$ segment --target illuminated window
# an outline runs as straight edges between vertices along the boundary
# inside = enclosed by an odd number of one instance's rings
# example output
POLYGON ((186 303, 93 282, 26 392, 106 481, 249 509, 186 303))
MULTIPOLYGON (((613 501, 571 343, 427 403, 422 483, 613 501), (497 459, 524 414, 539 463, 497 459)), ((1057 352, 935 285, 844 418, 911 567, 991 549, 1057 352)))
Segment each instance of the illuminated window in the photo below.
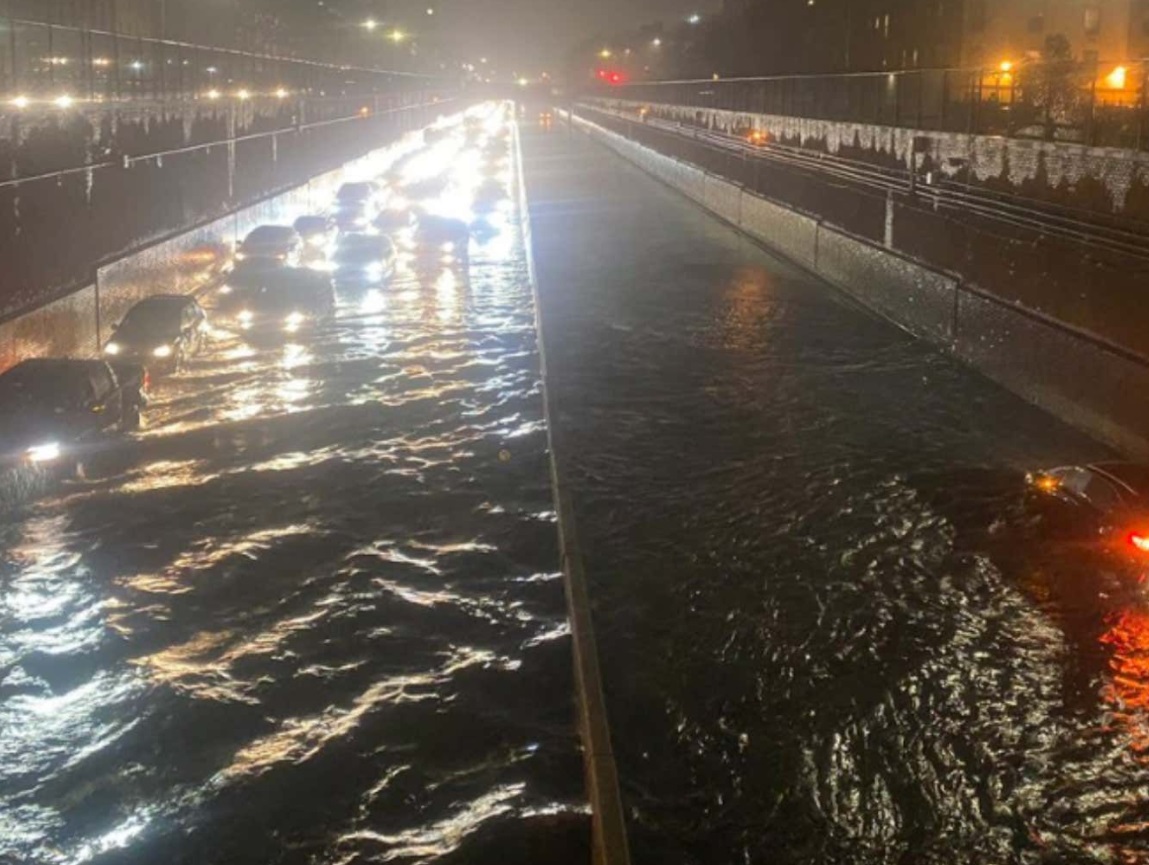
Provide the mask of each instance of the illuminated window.
POLYGON ((1084 31, 1087 36, 1096 36, 1100 30, 1100 9, 1097 7, 1087 7, 1084 11, 1083 21, 1084 31))

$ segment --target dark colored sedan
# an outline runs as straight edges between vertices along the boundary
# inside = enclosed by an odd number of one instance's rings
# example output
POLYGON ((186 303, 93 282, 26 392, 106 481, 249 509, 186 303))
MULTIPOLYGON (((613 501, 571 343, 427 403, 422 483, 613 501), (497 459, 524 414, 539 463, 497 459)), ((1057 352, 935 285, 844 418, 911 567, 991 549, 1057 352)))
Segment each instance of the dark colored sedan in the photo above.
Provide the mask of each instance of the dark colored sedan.
POLYGON ((182 295, 156 295, 145 299, 134 305, 115 329, 111 338, 104 347, 104 356, 114 360, 128 360, 144 365, 154 372, 176 372, 187 359, 201 351, 207 339, 207 319, 204 310, 194 298, 182 295))
POLYGON ((100 360, 43 358, 26 360, 0 375, 0 493, 6 493, 10 485, 17 487, 28 470, 36 471, 70 465, 78 469, 104 433, 116 430, 131 431, 140 428, 142 407, 146 404, 147 373, 137 364, 107 362, 100 360))
POLYGON ((1112 462, 1055 468, 1027 475, 1027 509, 1038 518, 1043 529, 1056 539, 1083 542, 1101 551, 1128 559, 1139 566, 1149 566, 1149 467, 1128 463, 1112 462))
POLYGON ((306 215, 295 220, 293 227, 300 237, 303 244, 301 263, 306 266, 318 266, 326 263, 337 233, 337 228, 333 220, 329 217, 317 215, 306 215))
POLYGON ((236 260, 249 264, 259 263, 274 266, 294 266, 299 264, 303 245, 300 237, 293 227, 277 225, 262 225, 251 231, 245 238, 236 254, 236 260))
POLYGON ((288 337, 309 331, 329 317, 334 309, 334 290, 329 276, 312 270, 302 269, 284 269, 267 275, 263 280, 246 280, 244 285, 236 288, 228 299, 228 306, 239 330, 253 337, 288 337))
POLYGON ((377 285, 386 279, 393 271, 396 255, 394 246, 388 238, 380 235, 350 234, 341 238, 332 257, 336 284, 348 286, 366 286, 377 285))

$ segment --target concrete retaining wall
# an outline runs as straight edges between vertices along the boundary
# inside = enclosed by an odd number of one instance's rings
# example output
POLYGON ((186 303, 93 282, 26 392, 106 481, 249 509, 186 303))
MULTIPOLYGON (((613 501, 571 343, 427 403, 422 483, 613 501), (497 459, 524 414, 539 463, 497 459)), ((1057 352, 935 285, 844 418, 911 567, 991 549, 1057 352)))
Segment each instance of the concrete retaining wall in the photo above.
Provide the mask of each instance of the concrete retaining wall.
POLYGON ((575 124, 622 155, 770 247, 848 293, 907 330, 951 350, 964 361, 1025 398, 1131 456, 1149 460, 1149 403, 1130 395, 1149 392, 1149 362, 1056 321, 966 287, 956 275, 944 273, 872 243, 840 232, 813 218, 746 191, 731 182, 710 175, 576 116, 575 124))
POLYGON ((755 238, 772 246, 789 258, 810 269, 816 268, 819 224, 817 220, 780 206, 758 196, 744 194, 742 198, 740 227, 755 238))
POLYGON ((955 325, 955 304, 959 281, 882 249, 819 224, 816 249, 815 271, 830 282, 846 290, 874 309, 918 336, 945 344, 950 341, 955 325))
POLYGON ((28 357, 50 355, 65 356, 89 356, 98 350, 97 327, 98 318, 96 286, 91 285, 27 314, 0 324, 0 371, 28 357))

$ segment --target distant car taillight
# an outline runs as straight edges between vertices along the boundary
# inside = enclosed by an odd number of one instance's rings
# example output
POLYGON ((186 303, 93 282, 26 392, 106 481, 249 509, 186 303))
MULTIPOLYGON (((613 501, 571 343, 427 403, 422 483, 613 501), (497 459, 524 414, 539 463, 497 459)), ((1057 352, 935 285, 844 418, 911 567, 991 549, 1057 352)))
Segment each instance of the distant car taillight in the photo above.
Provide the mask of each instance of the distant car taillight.
POLYGON ((145 368, 143 372, 142 384, 141 387, 144 392, 148 391, 150 389, 151 379, 149 370, 145 368))

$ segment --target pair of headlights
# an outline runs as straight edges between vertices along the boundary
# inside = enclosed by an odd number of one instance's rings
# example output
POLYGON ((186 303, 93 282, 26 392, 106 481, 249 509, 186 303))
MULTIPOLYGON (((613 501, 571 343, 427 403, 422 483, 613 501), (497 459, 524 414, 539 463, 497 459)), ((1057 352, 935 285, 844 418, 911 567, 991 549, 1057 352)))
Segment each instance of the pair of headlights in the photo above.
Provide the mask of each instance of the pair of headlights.
MULTIPOLYGON (((168 344, 163 344, 153 349, 151 353, 153 357, 160 359, 165 359, 171 357, 173 353, 173 347, 168 344)), ((109 342, 105 347, 105 353, 111 356, 118 356, 123 352, 123 348, 119 343, 113 342, 109 342)))

